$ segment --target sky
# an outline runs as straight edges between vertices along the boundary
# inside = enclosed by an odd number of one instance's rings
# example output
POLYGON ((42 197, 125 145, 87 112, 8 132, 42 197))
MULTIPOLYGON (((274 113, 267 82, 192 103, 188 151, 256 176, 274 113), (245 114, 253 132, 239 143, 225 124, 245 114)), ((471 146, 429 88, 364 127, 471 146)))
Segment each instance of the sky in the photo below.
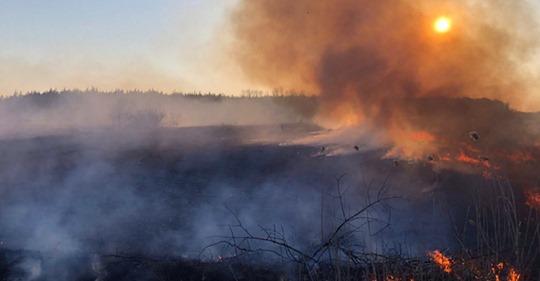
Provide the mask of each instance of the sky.
POLYGON ((230 11, 239 0, 56 0, 0 0, 0 91, 0 95, 9 95, 15 92, 40 91, 51 89, 78 88, 83 89, 93 87, 105 90, 118 89, 153 89, 167 91, 214 91, 235 94, 243 89, 243 82, 236 78, 233 82, 231 77, 234 72, 220 49, 224 47, 225 42, 219 38, 225 31, 226 22, 230 11))
POLYGON ((241 0, 4 0, 0 1, 0 95, 10 95, 15 92, 42 91, 50 89, 84 89, 93 87, 104 90, 125 89, 155 89, 167 92, 180 91, 188 92, 196 91, 238 94, 247 89, 260 89, 261 85, 254 84, 244 77, 240 69, 227 57, 227 21, 231 11, 241 0))

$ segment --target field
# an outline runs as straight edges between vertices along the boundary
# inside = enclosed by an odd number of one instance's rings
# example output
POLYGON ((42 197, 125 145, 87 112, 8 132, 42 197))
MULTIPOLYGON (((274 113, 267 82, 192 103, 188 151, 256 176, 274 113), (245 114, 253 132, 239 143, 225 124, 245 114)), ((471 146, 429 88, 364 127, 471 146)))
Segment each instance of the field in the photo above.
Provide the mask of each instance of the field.
MULTIPOLYGON (((52 95, 52 102, 22 102, 27 96, 4 101, 42 109, 31 111, 35 116, 10 121, 25 129, 15 132, 6 129, 0 147, 0 250, 0 280, 150 280, 537 280, 540 230, 536 211, 520 188, 507 178, 500 176, 487 177, 475 167, 454 169, 437 167, 436 159, 412 161, 388 157, 388 148, 350 142, 324 144, 313 140, 330 132, 310 122, 310 115, 281 115, 282 122, 239 124, 214 124, 208 117, 195 126, 174 126, 164 123, 171 116, 159 106, 147 111, 128 109, 115 121, 100 116, 108 126, 91 124, 96 119, 68 118, 66 114, 94 114, 95 108, 67 109, 65 99, 73 99, 72 94, 50 93, 34 97, 41 101, 52 95), (39 125, 40 115, 67 121, 60 127, 43 129, 39 125)), ((212 100, 203 106, 218 108, 224 105, 210 97, 183 97, 176 99, 212 100)), ((255 103, 288 98, 243 98, 255 103)), ((144 97, 156 101, 175 98, 140 94, 144 97)), ((275 101, 277 115, 287 109, 275 101)), ((109 112, 119 112, 113 105, 109 112)))

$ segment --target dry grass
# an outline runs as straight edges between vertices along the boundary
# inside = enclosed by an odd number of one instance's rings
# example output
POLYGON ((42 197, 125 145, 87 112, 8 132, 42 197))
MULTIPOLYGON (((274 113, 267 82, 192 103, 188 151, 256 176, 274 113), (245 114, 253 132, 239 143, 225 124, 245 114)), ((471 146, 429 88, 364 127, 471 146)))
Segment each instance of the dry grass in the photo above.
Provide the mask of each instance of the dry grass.
POLYGON ((366 280, 439 281, 450 280, 520 281, 540 280, 540 221, 538 212, 524 204, 523 199, 517 198, 515 190, 507 180, 494 180, 488 185, 477 189, 464 218, 454 225, 455 239, 460 246, 444 252, 437 249, 423 257, 409 258, 402 255, 386 255, 362 252, 353 246, 356 232, 362 226, 380 218, 371 217, 369 213, 397 198, 385 196, 387 188, 384 184, 380 187, 375 197, 356 211, 349 214, 346 210, 339 178, 336 197, 339 203, 336 212, 343 214, 333 230, 322 236, 321 243, 308 249, 299 248, 288 242, 285 230, 273 228, 269 229, 261 227, 258 232, 248 229, 237 219, 237 225, 231 226, 230 234, 211 246, 224 245, 232 248, 238 257, 245 255, 276 255, 285 267, 287 262, 295 264, 294 273, 289 279, 314 281, 331 280, 339 281, 366 280))

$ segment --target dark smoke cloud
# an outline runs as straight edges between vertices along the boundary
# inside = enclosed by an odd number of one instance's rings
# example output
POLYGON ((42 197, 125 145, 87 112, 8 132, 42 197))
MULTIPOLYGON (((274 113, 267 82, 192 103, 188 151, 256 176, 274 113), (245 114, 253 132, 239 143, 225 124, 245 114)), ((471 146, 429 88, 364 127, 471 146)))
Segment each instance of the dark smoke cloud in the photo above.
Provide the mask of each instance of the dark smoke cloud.
POLYGON ((307 90, 322 96, 324 101, 320 116, 330 120, 333 126, 356 124, 365 120, 390 126, 407 122, 399 112, 402 99, 421 97, 465 97, 498 99, 517 107, 521 107, 528 95, 529 79, 518 67, 532 55, 538 42, 532 35, 537 29, 531 9, 525 1, 422 1, 386 0, 378 1, 360 0, 316 1, 307 0, 293 1, 283 0, 271 1, 243 1, 232 18, 232 27, 235 37, 234 54, 248 76, 257 81, 272 86, 307 90), (451 17, 454 23, 453 30, 447 34, 436 34, 432 27, 434 20, 441 15, 451 17))
MULTIPOLYGON (((376 143, 389 149, 385 157, 401 159, 428 161, 439 169, 454 169, 467 173, 488 167, 490 171, 483 171, 486 177, 495 174, 510 178, 515 186, 525 189, 540 190, 537 170, 540 157, 540 134, 533 124, 539 124, 540 114, 518 112, 539 110, 534 78, 528 66, 538 51, 538 23, 535 16, 535 8, 528 1, 483 1, 461 0, 456 1, 358 0, 315 1, 311 0, 287 1, 243 0, 231 19, 231 28, 235 39, 232 52, 246 74, 254 80, 270 86, 305 90, 321 97, 317 122, 326 127, 342 129, 342 133, 335 133, 326 139, 328 144, 345 144, 350 147, 350 139, 357 137, 356 143, 376 143), (433 24, 441 15, 453 20, 452 31, 443 34, 435 32, 433 24), (477 137, 470 139, 472 131, 477 137)), ((340 148, 335 148, 331 153, 339 153, 340 148)))

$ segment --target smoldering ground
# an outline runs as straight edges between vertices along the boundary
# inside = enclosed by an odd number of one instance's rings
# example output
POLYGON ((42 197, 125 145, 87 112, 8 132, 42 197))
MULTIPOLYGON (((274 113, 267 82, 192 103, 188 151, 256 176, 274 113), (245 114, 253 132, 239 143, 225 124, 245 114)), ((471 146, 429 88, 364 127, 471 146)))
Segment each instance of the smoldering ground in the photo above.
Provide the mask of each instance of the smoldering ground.
MULTIPOLYGON (((346 174, 342 183, 346 190, 346 207, 350 212, 364 205, 370 192, 377 193, 386 179, 388 192, 402 197, 390 206, 373 211, 372 216, 380 218, 382 222, 371 224, 372 230, 357 231, 360 244, 366 251, 383 252, 406 248, 410 255, 421 254, 428 249, 449 245, 447 223, 440 210, 430 209, 435 188, 435 175, 430 167, 406 168, 396 167, 392 160, 380 160, 385 151, 377 150, 358 152, 351 146, 352 154, 330 157, 320 155, 321 146, 283 144, 317 132, 321 129, 307 121, 311 116, 297 113, 288 116, 291 103, 271 101, 279 110, 272 113, 280 123, 257 124, 258 119, 254 118, 240 126, 221 124, 193 127, 174 127, 156 123, 156 115, 167 121, 155 108, 142 112, 140 107, 124 107, 119 123, 110 121, 118 117, 116 109, 104 114, 116 97, 103 95, 95 112, 83 101, 91 96, 53 95, 47 103, 47 96, 26 96, 9 100, 9 109, 59 120, 53 128, 36 127, 40 120, 11 114, 12 122, 18 122, 26 131, 4 135, 0 147, 0 163, 1 195, 0 216, 2 249, 30 251, 18 265, 28 280, 72 280, 80 276, 106 276, 107 272, 99 270, 100 257, 118 253, 158 258, 169 256, 210 260, 233 254, 230 248, 214 247, 201 252, 204 247, 228 234, 230 225, 235 225, 238 219, 250 228, 278 226, 286 231, 290 243, 307 248, 321 240, 321 227, 331 229, 337 216, 336 177, 346 174), (72 125, 82 119, 69 117, 79 115, 85 116, 86 125, 74 130, 72 125), (379 227, 386 230, 375 233, 379 227), (385 228, 387 220, 393 222, 385 228)), ((235 103, 234 99, 214 100, 199 96, 197 103, 210 108, 219 107, 220 103, 235 103)), ((243 100, 237 107, 239 111, 247 101, 252 107, 269 100, 243 100)), ((166 100, 169 104, 171 97, 149 95, 143 99, 166 100)), ((123 97, 133 104, 140 104, 136 95, 123 97)), ((300 104, 305 105, 311 98, 305 98, 300 104)), ((250 120, 251 113, 241 119, 250 120)))
MULTIPOLYGON (((344 207, 348 213, 365 205, 371 193, 382 188, 401 199, 371 213, 379 222, 357 230, 357 247, 369 252, 398 252, 402 254, 423 255, 427 249, 453 247, 447 212, 460 215, 472 186, 482 186, 490 180, 474 173, 440 169, 434 163, 397 161, 388 157, 390 148, 406 149, 400 141, 412 132, 422 158, 443 159, 445 154, 434 155, 424 147, 458 151, 462 147, 472 147, 476 158, 463 158, 471 163, 483 163, 480 153, 508 154, 501 147, 533 149, 532 158, 526 158, 528 172, 537 168, 537 132, 530 127, 539 117, 513 111, 532 99, 530 76, 518 67, 530 57, 538 42, 529 34, 537 29, 526 2, 491 1, 487 4, 470 1, 267 1, 242 1, 232 19, 234 56, 250 78, 270 86, 302 90, 318 94, 320 98, 292 97, 259 98, 189 97, 134 93, 47 93, 5 99, 0 102, 0 201, 0 246, 13 252, 30 252, 17 265, 26 280, 72 280, 85 275, 92 279, 106 278, 108 273, 101 265, 103 256, 122 253, 158 258, 170 256, 211 260, 232 254, 230 247, 201 250, 230 231, 229 226, 242 222, 248 229, 275 226, 286 231, 288 242, 302 249, 317 243, 335 225, 337 205, 336 178, 342 178, 347 197, 344 207), (318 126, 361 125, 368 129, 359 137, 319 140, 326 132, 318 126), (434 18, 445 13, 454 19, 454 30, 446 35, 434 34, 431 26, 434 18), (489 117, 494 112, 512 132, 498 130, 489 117), (468 134, 474 130, 481 138, 471 146, 468 134), (489 100, 470 100, 463 97, 499 99, 511 105, 489 100), (433 145, 425 142, 442 136, 444 141, 433 145), (330 153, 338 145, 340 153, 330 153), (471 109, 462 115, 464 106, 471 109)), ((398 152, 396 159, 408 158, 408 153, 398 152)), ((536 173, 529 181, 538 182, 536 173)))

